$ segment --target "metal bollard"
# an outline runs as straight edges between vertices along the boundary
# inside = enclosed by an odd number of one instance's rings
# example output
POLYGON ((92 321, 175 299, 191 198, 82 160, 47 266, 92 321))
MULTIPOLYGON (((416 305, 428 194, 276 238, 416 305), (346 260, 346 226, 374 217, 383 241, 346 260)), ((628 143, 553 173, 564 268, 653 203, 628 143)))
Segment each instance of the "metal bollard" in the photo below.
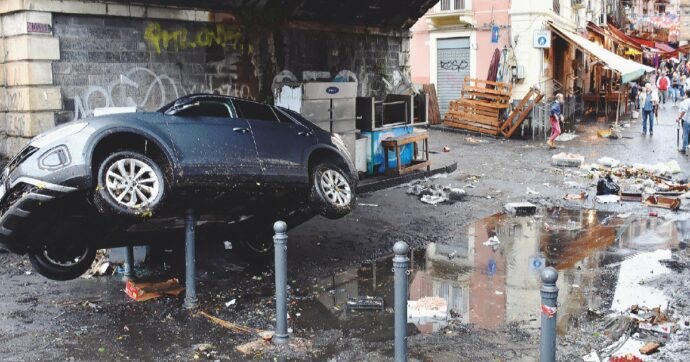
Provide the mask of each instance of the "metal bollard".
POLYGON ((287 241, 288 237, 286 233, 287 229, 287 224, 281 220, 274 223, 274 229, 275 233, 274 238, 275 274, 276 302, 276 329, 272 340, 274 344, 287 344, 289 337, 287 329, 287 241))
POLYGON ((542 270, 541 275, 542 284, 541 291, 541 328, 540 359, 541 362, 551 362, 555 361, 556 351, 556 333, 557 311, 557 302, 558 290, 556 283, 558 277, 558 273, 556 269, 552 267, 548 267, 542 270))
POLYGON ((393 248, 395 255, 393 259, 394 277, 394 305, 395 337, 394 353, 395 357, 395 362, 403 362, 407 361, 407 338, 406 334, 407 324, 408 277, 408 271, 410 260, 407 255, 409 251, 409 246, 404 241, 397 241, 393 248))
POLYGON ((125 279, 130 280, 136 279, 136 275, 134 269, 134 247, 132 246, 127 246, 125 252, 125 266, 124 275, 125 279))
POLYGON ((184 307, 188 309, 196 308, 197 304, 195 273, 195 225, 196 221, 195 219, 194 210, 190 208, 186 210, 185 219, 185 258, 186 262, 185 271, 186 276, 185 281, 186 294, 184 303, 184 307))

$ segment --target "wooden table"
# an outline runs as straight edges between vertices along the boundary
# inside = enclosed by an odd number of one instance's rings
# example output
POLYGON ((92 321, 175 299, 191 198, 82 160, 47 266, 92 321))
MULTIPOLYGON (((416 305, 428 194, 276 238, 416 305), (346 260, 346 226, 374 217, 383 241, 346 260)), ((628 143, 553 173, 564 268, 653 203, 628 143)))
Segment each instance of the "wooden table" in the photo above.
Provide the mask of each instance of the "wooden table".
POLYGON ((424 131, 420 132, 415 132, 411 134, 395 137, 388 138, 381 141, 382 146, 384 149, 384 169, 386 174, 399 175, 424 168, 428 171, 430 171, 430 166, 428 142, 429 135, 428 131, 424 131), (411 143, 414 145, 414 153, 412 163, 407 166, 402 166, 400 151, 401 146, 411 143), (396 168, 394 169, 389 168, 389 160, 388 156, 389 150, 391 151, 395 150, 396 156, 396 168), (423 142, 424 148, 424 159, 420 160, 418 158, 418 142, 423 142))

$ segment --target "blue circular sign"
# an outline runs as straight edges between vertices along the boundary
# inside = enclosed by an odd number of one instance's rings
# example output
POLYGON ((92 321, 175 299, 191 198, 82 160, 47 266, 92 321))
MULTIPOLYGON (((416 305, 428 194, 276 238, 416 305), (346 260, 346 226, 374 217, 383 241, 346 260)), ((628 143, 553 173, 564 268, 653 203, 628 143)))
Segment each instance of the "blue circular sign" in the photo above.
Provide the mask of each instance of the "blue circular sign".
POLYGON ((537 258, 535 258, 532 263, 532 266, 535 268, 540 268, 542 267, 542 263, 541 259, 537 258))
POLYGON ((326 90, 327 93, 330 94, 337 94, 339 92, 339 88, 337 87, 328 87, 326 90))
POLYGON ((547 43, 547 40, 545 36, 539 36, 537 40, 538 44, 543 46, 544 45, 547 43))

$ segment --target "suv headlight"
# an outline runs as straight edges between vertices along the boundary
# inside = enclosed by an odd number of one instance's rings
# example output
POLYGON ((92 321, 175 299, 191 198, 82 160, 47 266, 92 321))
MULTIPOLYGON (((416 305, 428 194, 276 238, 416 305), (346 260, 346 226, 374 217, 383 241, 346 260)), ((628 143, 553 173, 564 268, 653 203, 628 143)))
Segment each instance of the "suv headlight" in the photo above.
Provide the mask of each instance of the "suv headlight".
POLYGON ((37 136, 30 142, 30 145, 37 148, 41 148, 51 144, 57 141, 62 138, 70 136, 79 132, 88 126, 88 122, 75 122, 77 123, 68 124, 57 128, 53 130, 48 131, 37 136))

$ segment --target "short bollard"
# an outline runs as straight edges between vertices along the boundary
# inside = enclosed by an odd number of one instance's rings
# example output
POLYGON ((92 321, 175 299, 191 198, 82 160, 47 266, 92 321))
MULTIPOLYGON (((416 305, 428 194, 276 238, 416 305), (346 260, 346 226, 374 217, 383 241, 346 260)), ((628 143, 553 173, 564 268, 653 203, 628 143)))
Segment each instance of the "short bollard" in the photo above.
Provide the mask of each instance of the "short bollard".
POLYGON ((556 283, 558 277, 558 273, 556 269, 552 267, 548 267, 542 270, 541 275, 542 284, 541 291, 541 328, 540 359, 541 362, 555 362, 556 350, 557 298, 558 294, 558 290, 556 283))
POLYGON ((287 224, 281 220, 274 223, 274 229, 275 233, 274 238, 275 273, 276 303, 276 329, 272 340, 274 344, 284 344, 288 343, 287 317, 287 236, 287 224))
POLYGON ((409 251, 409 247, 406 242, 398 241, 393 248, 395 255, 393 259, 394 277, 394 314, 395 342, 394 348, 395 362, 402 362, 407 361, 407 338, 406 334, 407 324, 408 277, 408 271, 410 260, 407 255, 409 251))
POLYGON ((195 273, 195 227, 196 221, 193 209, 187 209, 185 216, 185 261, 186 259, 185 282, 186 294, 184 302, 184 307, 188 309, 192 309, 196 308, 197 304, 195 273))
POLYGON ((125 249, 125 266, 124 275, 125 279, 129 280, 133 280, 136 276, 134 270, 134 247, 132 246, 127 246, 125 249))

